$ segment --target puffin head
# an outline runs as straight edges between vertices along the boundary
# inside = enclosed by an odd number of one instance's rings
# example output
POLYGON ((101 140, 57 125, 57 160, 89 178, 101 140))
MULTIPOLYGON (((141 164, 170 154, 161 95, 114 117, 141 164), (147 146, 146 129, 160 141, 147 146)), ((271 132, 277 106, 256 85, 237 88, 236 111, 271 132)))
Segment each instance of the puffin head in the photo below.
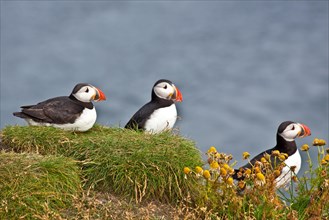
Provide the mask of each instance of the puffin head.
POLYGON ((181 102, 183 99, 182 95, 180 91, 171 81, 163 79, 162 79, 160 80, 159 80, 154 84, 152 92, 152 99, 157 97, 161 99, 170 100, 178 102, 181 102))
POLYGON ((284 121, 286 122, 282 122, 279 127, 278 130, 277 134, 279 135, 287 141, 289 141, 290 142, 295 140, 295 138, 300 137, 300 138, 308 136, 312 135, 311 134, 311 130, 307 126, 303 124, 290 121, 284 121))
POLYGON ((106 97, 104 93, 99 89, 89 84, 85 83, 78 83, 74 88, 71 94, 73 96, 78 100, 82 102, 91 102, 92 100, 97 102, 98 101, 106 100, 106 97))

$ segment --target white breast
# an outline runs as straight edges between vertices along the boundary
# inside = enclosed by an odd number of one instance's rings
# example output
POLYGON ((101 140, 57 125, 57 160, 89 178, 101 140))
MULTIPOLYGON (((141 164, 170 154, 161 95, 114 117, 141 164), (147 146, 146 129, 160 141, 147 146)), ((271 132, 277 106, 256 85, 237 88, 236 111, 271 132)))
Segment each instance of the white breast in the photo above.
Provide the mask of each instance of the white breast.
POLYGON ((85 131, 89 130, 93 126, 96 121, 97 115, 95 108, 94 106, 93 109, 91 109, 85 108, 78 119, 73 123, 63 124, 42 123, 39 123, 34 121, 30 119, 26 119, 26 120, 30 125, 35 126, 52 126, 58 128, 65 129, 63 130, 81 131, 85 131))
POLYGON ((171 106, 158 109, 153 112, 150 117, 147 121, 144 126, 145 130, 151 133, 159 133, 166 130, 172 129, 177 119, 177 112, 175 104, 172 104, 171 106))
POLYGON ((275 183, 276 181, 276 187, 279 188, 283 186, 286 186, 290 181, 292 176, 296 175, 299 171, 301 167, 301 157, 299 152, 298 149, 297 150, 294 154, 290 156, 284 161, 286 165, 282 170, 281 174, 280 176, 276 178, 275 183), (296 167, 293 173, 290 168, 293 166, 297 166, 296 167))

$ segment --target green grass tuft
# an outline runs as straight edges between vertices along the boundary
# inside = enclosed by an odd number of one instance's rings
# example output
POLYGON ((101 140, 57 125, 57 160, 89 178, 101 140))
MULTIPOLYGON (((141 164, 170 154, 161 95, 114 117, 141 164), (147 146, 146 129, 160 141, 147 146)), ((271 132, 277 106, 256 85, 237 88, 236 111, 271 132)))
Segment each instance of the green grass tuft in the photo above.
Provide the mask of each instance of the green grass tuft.
POLYGON ((55 218, 61 216, 61 211, 65 210, 71 207, 73 202, 81 191, 79 173, 79 169, 74 161, 64 157, 59 157, 49 156, 45 157, 33 154, 25 154, 7 153, 2 151, 0 154, 0 175, 1 179, 0 188, 0 196, 1 200, 0 207, 0 219, 16 219, 20 218, 29 219, 36 219, 55 218))
POLYGON ((87 132, 83 133, 68 132, 49 127, 31 127, 9 126, 2 130, 2 140, 4 145, 8 146, 15 151, 22 152, 37 153, 45 155, 49 154, 66 156, 81 161, 84 183, 86 188, 94 188, 100 191, 110 191, 127 197, 133 199, 137 202, 144 200, 156 200, 164 202, 176 202, 184 198, 186 195, 195 185, 193 181, 185 180, 182 170, 186 166, 194 167, 202 164, 200 152, 192 141, 186 139, 168 132, 156 135, 152 135, 125 129, 104 127, 97 125, 87 132))

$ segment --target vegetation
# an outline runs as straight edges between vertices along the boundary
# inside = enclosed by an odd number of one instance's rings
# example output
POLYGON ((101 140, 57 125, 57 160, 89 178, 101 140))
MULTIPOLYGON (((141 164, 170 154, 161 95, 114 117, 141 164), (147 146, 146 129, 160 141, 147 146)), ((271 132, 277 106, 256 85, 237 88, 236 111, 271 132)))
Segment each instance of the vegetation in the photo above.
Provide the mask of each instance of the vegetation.
MULTIPOLYGON (((1 131, 1 143, 0 164, 0 219, 16 219, 20 218, 31 219, 313 219, 329 219, 329 204, 326 200, 329 195, 329 153, 324 140, 315 139, 311 146, 303 145, 301 149, 306 155, 311 150, 318 150, 318 160, 313 162, 308 155, 309 170, 299 178, 294 178, 287 192, 281 189, 277 190, 273 181, 280 173, 280 168, 273 168, 269 160, 273 157, 266 156, 252 169, 239 172, 245 179, 238 182, 233 181, 234 165, 232 156, 218 151, 214 146, 207 151, 208 159, 206 164, 202 166, 201 155, 193 142, 176 134, 166 132, 155 136, 136 131, 118 128, 110 128, 97 125, 89 131, 84 133, 68 132, 49 127, 31 127, 9 126, 1 131)), ((280 162, 284 160, 286 155, 273 151, 272 155, 280 162)), ((243 158, 248 160, 249 152, 243 152, 243 158)))
MULTIPOLYGON (((212 147, 207 151, 209 167, 209 171, 198 166, 193 169, 185 166, 184 170, 185 174, 190 178, 199 180, 199 184, 200 194, 198 198, 191 199, 195 201, 195 207, 203 207, 207 210, 211 210, 202 218, 240 219, 329 219, 329 204, 327 201, 329 194, 329 149, 324 150, 325 141, 320 139, 315 139, 313 145, 318 151, 318 160, 316 164, 313 164, 308 151, 311 148, 305 144, 300 149, 308 154, 308 158, 309 169, 304 176, 299 179, 295 175, 292 179, 291 184, 287 186, 288 192, 284 192, 285 188, 277 190, 275 180, 281 173, 287 155, 274 150, 271 155, 266 155, 250 169, 242 170, 238 172, 238 176, 242 176, 245 178, 235 184, 232 177, 234 170, 232 167, 235 163, 230 163, 233 157, 217 151, 215 147, 212 147), (272 166, 271 159, 277 160, 278 165, 274 167, 272 166)), ((247 151, 242 154, 243 159, 248 160, 250 155, 247 151)), ((290 167, 290 171, 294 172, 295 167, 290 167)))
POLYGON ((0 209, 0 219, 16 219, 20 218, 33 219, 39 218, 42 219, 55 217, 59 210, 70 208, 74 200, 81 192, 81 188, 78 168, 73 160, 63 157, 59 157, 49 156, 43 157, 39 155, 31 154, 19 154, 0 152, 0 175, 1 179, 0 188, 0 196, 1 200, 0 209))
POLYGON ((191 166, 202 165, 201 156, 199 151, 195 146, 193 142, 189 140, 168 132, 157 135, 146 134, 138 131, 116 128, 108 128, 97 125, 89 131, 84 133, 80 133, 68 132, 50 127, 31 127, 9 126, 2 130, 1 137, 3 146, 18 153, 24 152, 25 153, 43 155, 52 155, 56 157, 66 157, 76 161, 81 170, 80 177, 82 181, 81 184, 85 190, 94 190, 97 192, 110 192, 116 195, 129 200, 133 200, 137 203, 145 201, 157 201, 167 203, 174 204, 186 197, 188 192, 192 190, 195 184, 193 181, 187 181, 184 178, 183 167, 187 164, 191 166))

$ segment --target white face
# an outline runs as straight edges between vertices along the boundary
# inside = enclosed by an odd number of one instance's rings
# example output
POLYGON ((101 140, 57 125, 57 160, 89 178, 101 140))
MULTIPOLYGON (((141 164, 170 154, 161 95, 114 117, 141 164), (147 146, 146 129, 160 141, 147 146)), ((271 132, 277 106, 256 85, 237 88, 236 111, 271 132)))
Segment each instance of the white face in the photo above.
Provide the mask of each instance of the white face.
POLYGON ((294 141, 295 138, 299 136, 298 135, 302 132, 302 130, 301 126, 297 123, 293 123, 289 125, 288 125, 285 130, 281 133, 278 134, 285 139, 287 141, 294 141))
POLYGON ((154 87, 154 91, 156 95, 160 98, 165 99, 171 99, 172 96, 175 92, 175 88, 170 84, 166 82, 161 82, 154 87))
POLYGON ((93 100, 97 93, 95 88, 91 86, 83 86, 79 91, 72 95, 80 101, 85 102, 91 102, 89 101, 93 100))

